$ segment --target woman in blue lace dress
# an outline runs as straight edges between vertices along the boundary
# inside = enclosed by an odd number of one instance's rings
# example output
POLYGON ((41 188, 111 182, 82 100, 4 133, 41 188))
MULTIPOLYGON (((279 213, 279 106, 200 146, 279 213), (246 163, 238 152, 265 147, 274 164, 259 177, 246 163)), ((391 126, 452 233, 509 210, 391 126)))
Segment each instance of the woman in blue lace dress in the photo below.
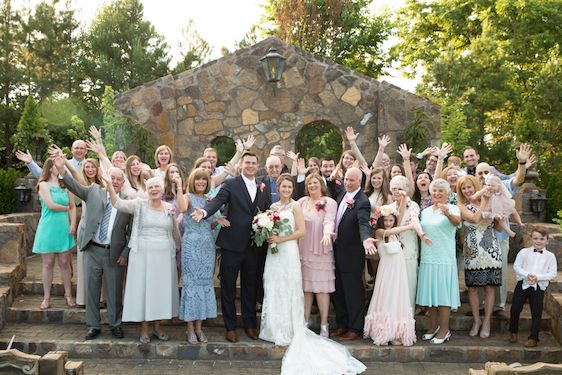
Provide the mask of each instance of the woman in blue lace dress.
POLYGON ((183 215, 184 231, 182 242, 181 264, 182 270, 182 290, 180 308, 180 319, 187 321, 187 341, 191 344, 204 343, 208 341, 202 330, 202 321, 208 318, 217 318, 217 309, 213 280, 215 261, 215 239, 212 230, 218 223, 228 226, 229 224, 224 218, 215 215, 208 220, 194 221, 191 217, 191 213, 197 208, 203 208, 208 199, 207 195, 211 187, 211 177, 207 170, 200 168, 195 168, 189 176, 187 185, 188 191, 186 198, 188 205, 188 211, 183 215))

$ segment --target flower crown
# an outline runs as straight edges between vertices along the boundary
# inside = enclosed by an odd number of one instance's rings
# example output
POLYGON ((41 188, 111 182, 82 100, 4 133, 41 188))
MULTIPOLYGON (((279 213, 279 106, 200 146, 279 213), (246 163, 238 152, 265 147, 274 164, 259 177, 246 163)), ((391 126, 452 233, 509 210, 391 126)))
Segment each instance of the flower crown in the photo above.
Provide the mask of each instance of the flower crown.
POLYGON ((390 205, 384 205, 382 206, 374 209, 373 212, 373 216, 377 219, 384 216, 393 215, 397 216, 398 214, 397 210, 394 207, 390 205))

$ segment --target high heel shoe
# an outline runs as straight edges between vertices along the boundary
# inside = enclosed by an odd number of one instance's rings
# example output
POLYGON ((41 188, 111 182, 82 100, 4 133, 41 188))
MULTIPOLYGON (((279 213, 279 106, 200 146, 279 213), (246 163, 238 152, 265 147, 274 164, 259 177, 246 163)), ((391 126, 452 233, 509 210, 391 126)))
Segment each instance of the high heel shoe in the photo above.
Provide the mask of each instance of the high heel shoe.
POLYGON ((429 340, 433 339, 435 335, 436 335, 440 328, 440 326, 437 326, 436 330, 434 332, 430 332, 426 333, 422 336, 422 340, 429 340))
POLYGON ((44 298, 40 306, 40 309, 43 310, 48 309, 50 306, 50 298, 44 298))
POLYGON ((199 343, 206 343, 209 341, 203 332, 204 331, 196 331, 195 333, 197 337, 199 343))
POLYGON ((65 296, 66 303, 68 307, 73 308, 77 306, 77 305, 73 297, 71 296, 65 296))
POLYGON ((320 336, 328 338, 329 336, 329 324, 321 324, 320 329, 320 336))
POLYGON ((199 342, 194 330, 187 330, 186 332, 187 340, 189 343, 193 345, 198 344, 198 342, 199 342))
POLYGON ((469 331, 469 335, 470 337, 474 337, 478 335, 482 322, 481 320, 474 320, 472 326, 471 330, 469 331))
POLYGON ((169 336, 166 334, 162 332, 160 332, 160 333, 155 330, 152 331, 152 336, 153 336, 162 341, 167 341, 169 340, 169 336))
POLYGON ((433 338, 430 341, 431 344, 438 344, 436 345, 442 344, 450 339, 451 335, 450 331, 447 331, 447 333, 443 339, 433 338))

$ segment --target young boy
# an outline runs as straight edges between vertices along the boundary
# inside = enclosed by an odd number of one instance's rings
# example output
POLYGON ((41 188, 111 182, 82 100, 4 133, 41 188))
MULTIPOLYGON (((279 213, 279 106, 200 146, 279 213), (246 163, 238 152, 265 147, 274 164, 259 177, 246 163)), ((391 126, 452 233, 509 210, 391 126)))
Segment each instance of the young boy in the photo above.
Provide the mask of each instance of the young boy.
POLYGON ((513 295, 511 311, 511 317, 509 330, 511 334, 509 341, 513 343, 517 342, 519 316, 527 299, 530 306, 532 318, 531 332, 525 344, 525 347, 536 347, 539 340, 538 336, 542 315, 544 293, 549 283, 557 274, 557 264, 555 255, 545 249, 548 242, 548 232, 541 229, 534 229, 531 236, 532 247, 522 249, 517 255, 514 265, 517 282, 513 295))

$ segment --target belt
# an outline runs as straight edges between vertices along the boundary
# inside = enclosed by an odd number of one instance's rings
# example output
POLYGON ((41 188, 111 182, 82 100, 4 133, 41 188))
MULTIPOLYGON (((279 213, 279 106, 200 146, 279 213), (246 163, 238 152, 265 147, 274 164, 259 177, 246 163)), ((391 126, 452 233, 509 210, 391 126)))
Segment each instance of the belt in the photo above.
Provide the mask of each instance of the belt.
POLYGON ((110 248, 110 244, 100 244, 96 242, 92 241, 89 242, 95 246, 106 249, 109 249, 110 248))

